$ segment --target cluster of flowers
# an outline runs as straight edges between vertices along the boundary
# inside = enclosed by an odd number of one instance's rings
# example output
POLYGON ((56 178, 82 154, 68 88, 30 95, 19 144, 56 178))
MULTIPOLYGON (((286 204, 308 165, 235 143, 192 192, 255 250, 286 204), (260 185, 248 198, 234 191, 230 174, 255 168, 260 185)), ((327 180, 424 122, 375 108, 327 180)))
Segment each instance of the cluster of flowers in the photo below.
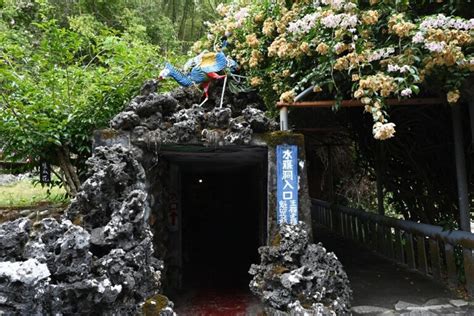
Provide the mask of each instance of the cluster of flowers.
POLYGON ((451 78, 441 83, 440 90, 445 90, 448 103, 457 102, 460 96, 459 90, 464 76, 458 74, 474 71, 474 56, 472 47, 474 42, 474 19, 469 20, 440 14, 414 18, 403 11, 403 5, 396 5, 388 1, 370 0, 369 5, 361 6, 350 0, 294 0, 290 6, 286 1, 278 0, 241 7, 234 4, 218 6, 218 11, 223 18, 209 26, 209 38, 197 45, 195 49, 211 48, 214 42, 226 32, 232 32, 230 54, 237 59, 250 79, 250 84, 258 89, 271 106, 278 100, 291 103, 299 92, 310 86, 327 97, 350 98, 359 99, 374 119, 373 132, 375 139, 386 139, 394 136, 395 125, 389 122, 384 100, 388 98, 408 98, 417 94, 425 81, 430 80, 429 76, 443 71, 447 74, 436 78, 451 78))
POLYGON ((316 22, 320 19, 321 15, 320 11, 312 13, 306 15, 302 18, 296 21, 292 22, 290 22, 287 31, 294 34, 307 33, 316 27, 316 22))
POLYGON ((348 29, 349 28, 355 28, 359 21, 358 20, 357 16, 352 14, 341 13, 339 14, 330 14, 320 19, 322 25, 327 28, 337 28, 339 27, 348 29))

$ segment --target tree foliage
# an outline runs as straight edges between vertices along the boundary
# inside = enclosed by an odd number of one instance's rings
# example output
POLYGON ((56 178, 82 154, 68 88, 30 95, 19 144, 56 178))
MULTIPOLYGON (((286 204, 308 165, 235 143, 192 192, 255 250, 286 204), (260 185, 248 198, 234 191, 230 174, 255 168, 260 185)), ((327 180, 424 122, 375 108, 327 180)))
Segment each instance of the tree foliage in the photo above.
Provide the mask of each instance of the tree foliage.
POLYGON ((97 128, 106 126, 111 117, 123 108, 124 104, 137 90, 143 81, 157 75, 156 65, 162 62, 158 47, 146 41, 145 27, 135 22, 120 30, 114 29, 97 20, 94 16, 86 14, 72 17, 63 25, 52 16, 53 8, 47 1, 34 1, 23 7, 5 3, 1 6, 0 35, 0 146, 9 160, 25 159, 44 160, 61 167, 63 178, 72 195, 81 183, 76 171, 81 169, 85 159, 89 156, 92 131, 97 128))

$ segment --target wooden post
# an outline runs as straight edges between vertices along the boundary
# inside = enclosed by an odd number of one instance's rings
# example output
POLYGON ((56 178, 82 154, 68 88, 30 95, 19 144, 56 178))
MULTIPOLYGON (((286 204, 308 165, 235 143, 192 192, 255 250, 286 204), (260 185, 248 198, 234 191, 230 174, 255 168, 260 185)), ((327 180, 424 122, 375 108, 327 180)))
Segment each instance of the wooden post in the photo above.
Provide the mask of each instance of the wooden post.
POLYGON ((426 275, 428 274, 428 269, 426 252, 425 241, 425 237, 423 236, 417 236, 417 245, 418 265, 418 271, 426 275))
POLYGON ((450 243, 445 243, 445 248, 446 266, 446 270, 448 285, 453 288, 457 286, 458 282, 457 274, 457 270, 455 260, 455 254, 453 245, 449 244, 450 243))
POLYGON ((432 275, 435 279, 440 280, 441 280, 441 261, 440 254, 439 245, 438 241, 430 238, 429 240, 429 244, 431 261, 431 269, 432 275))
POLYGON ((466 283, 465 285, 468 292, 471 297, 474 296, 474 254, 472 249, 463 249, 464 270, 466 283))
POLYGON ((416 269, 415 256, 413 239, 413 235, 410 233, 406 233, 406 244, 405 244, 407 256, 407 264, 409 269, 416 269))
POLYGON ((401 232, 400 230, 396 228, 395 231, 395 250, 394 248, 395 254, 395 258, 399 263, 404 264, 405 264, 405 259, 403 247, 402 243, 401 232))
POLYGON ((457 184, 458 194, 458 203, 460 219, 460 226, 461 230, 471 232, 470 221, 470 210, 468 192, 468 188, 466 172, 465 154, 463 146, 464 142, 462 128, 462 120, 460 104, 457 103, 452 105, 451 104, 452 116, 453 134, 454 142, 457 184))

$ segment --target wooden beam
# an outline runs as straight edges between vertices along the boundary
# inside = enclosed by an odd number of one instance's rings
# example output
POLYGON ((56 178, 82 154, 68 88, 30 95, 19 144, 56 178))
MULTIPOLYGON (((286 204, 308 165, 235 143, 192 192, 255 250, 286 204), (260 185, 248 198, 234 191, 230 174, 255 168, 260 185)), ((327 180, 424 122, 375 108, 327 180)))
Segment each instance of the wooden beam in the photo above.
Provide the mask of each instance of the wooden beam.
MULTIPOLYGON (((444 99, 438 98, 414 98, 412 99, 386 99, 385 103, 390 106, 397 105, 440 105, 446 103, 444 99)), ((277 103, 277 108, 287 107, 306 108, 329 108, 335 106, 336 102, 335 100, 322 100, 318 101, 309 101, 288 103, 280 102, 277 103)), ((360 101, 355 99, 349 100, 341 100, 341 107, 360 107, 364 106, 360 101)))

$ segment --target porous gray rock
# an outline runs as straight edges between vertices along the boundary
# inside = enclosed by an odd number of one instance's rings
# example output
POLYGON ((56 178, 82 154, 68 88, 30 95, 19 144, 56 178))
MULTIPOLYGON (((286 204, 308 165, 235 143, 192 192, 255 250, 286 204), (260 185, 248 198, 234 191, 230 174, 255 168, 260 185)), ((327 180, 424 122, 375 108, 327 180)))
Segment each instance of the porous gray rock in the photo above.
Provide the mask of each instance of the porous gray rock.
POLYGON ((14 221, 8 222, 0 225, 0 260, 3 261, 11 260, 14 261, 21 258, 24 246, 28 240, 29 231, 31 227, 31 222, 26 218, 20 218, 14 221))
POLYGON ((300 223, 299 225, 282 225, 278 234, 272 245, 259 248, 261 263, 252 265, 249 272, 253 277, 250 286, 251 291, 259 297, 263 303, 274 309, 292 314, 343 315, 350 315, 350 303, 352 292, 349 286, 349 280, 338 259, 333 253, 329 252, 320 244, 310 244, 308 233, 304 224, 300 223))
POLYGON ((264 112, 256 108, 248 106, 242 111, 243 118, 249 123, 251 128, 254 133, 260 133, 265 132, 269 130, 274 130, 278 128, 277 124, 274 120, 269 120, 264 112))
POLYGON ((145 187, 145 177, 143 167, 134 157, 132 150, 117 145, 113 147, 99 147, 88 161, 89 169, 89 177, 84 183, 78 196, 73 200, 64 217, 59 221, 52 218, 44 219, 33 227, 29 219, 21 219, 0 225, 0 232, 10 231, 10 239, 2 239, 0 243, 4 262, 0 262, 0 313, 27 315, 62 314, 127 315, 138 314, 145 299, 159 293, 161 274, 163 263, 153 256, 152 234, 146 219, 148 208, 145 187))
POLYGON ((125 111, 118 114, 111 120, 110 125, 112 128, 116 129, 129 130, 133 128, 139 124, 140 122, 140 118, 135 112, 131 111, 125 111))
POLYGON ((180 87, 170 92, 170 96, 177 100, 179 104, 185 108, 188 108, 195 104, 199 104, 202 97, 202 91, 195 87, 186 88, 180 87))
MULTIPOLYGON (((219 89, 213 89, 210 94, 209 101, 203 105, 198 105, 201 93, 193 87, 190 88, 179 88, 170 93, 159 95, 154 92, 134 98, 122 113, 118 114, 111 122, 111 127, 120 131, 130 131, 130 140, 134 146, 145 149, 162 144, 193 144, 202 143, 213 146, 217 145, 221 146, 234 144, 241 145, 249 144, 254 133, 262 133, 275 130, 279 127, 275 120, 267 116, 262 109, 262 105, 257 103, 243 103, 257 100, 247 98, 243 95, 234 95, 228 92, 225 97, 225 107, 213 106, 220 101, 219 89)), ((144 89, 148 92, 153 90, 144 89)))
POLYGON ((232 115, 232 110, 229 108, 219 108, 219 107, 213 109, 207 113, 207 127, 210 128, 219 128, 224 129, 228 127, 230 119, 231 119, 232 115))

